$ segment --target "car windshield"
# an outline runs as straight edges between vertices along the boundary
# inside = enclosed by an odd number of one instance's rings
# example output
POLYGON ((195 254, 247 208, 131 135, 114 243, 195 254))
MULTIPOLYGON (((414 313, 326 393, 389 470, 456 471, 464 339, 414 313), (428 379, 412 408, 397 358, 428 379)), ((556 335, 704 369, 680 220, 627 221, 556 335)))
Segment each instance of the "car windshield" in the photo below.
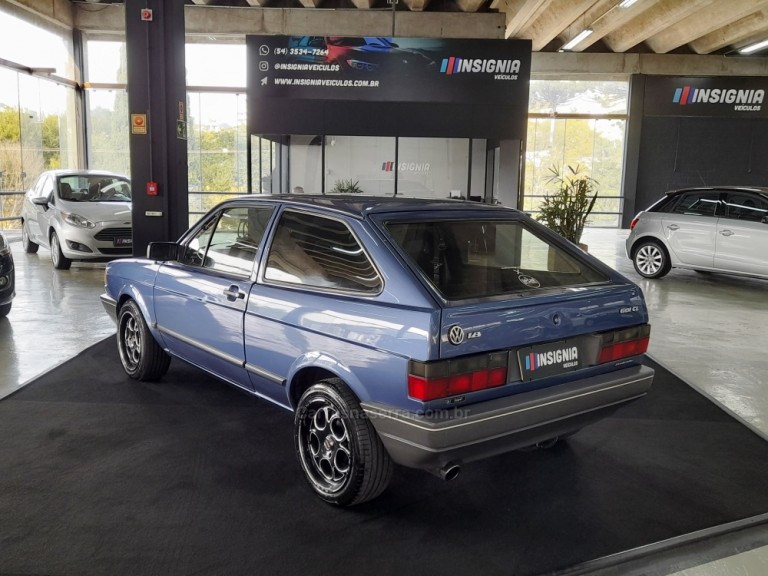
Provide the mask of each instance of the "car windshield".
POLYGON ((442 296, 449 300, 490 297, 551 288, 574 287, 609 281, 607 277, 584 261, 574 258, 536 234, 521 221, 463 220, 388 222, 384 227, 416 267, 442 296))
POLYGON ((105 175, 69 175, 60 177, 58 183, 58 196, 63 200, 71 202, 131 202, 131 190, 129 180, 120 177, 105 175))

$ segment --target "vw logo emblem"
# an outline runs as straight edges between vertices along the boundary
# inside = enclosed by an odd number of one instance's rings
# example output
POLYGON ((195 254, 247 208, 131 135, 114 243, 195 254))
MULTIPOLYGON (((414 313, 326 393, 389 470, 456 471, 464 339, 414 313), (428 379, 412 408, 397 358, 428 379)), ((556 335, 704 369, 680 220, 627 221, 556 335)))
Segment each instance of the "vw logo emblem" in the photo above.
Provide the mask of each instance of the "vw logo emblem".
POLYGON ((464 332, 462 328, 457 325, 453 325, 449 330, 448 337, 451 344, 456 345, 461 344, 464 340, 464 332))

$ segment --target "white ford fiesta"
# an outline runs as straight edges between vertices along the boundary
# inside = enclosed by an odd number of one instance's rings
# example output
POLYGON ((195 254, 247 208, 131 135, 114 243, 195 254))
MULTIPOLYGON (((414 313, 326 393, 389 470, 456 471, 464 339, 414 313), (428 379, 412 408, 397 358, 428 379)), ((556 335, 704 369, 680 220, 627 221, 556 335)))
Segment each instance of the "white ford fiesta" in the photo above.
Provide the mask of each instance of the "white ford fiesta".
POLYGON ((132 254, 132 222, 130 181, 127 177, 109 172, 94 171, 54 170, 42 173, 26 193, 22 209, 22 244, 26 253, 35 253, 40 245, 49 249, 54 267, 58 269, 68 269, 73 261, 102 261, 132 254))

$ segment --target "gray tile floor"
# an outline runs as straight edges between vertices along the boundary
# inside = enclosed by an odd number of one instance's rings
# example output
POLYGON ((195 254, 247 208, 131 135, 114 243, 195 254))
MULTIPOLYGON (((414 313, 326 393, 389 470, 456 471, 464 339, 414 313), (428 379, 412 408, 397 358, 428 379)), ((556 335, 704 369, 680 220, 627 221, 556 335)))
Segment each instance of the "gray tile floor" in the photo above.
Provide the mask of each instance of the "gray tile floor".
MULTIPOLYGON (((768 441, 768 335, 763 327, 768 321, 768 281, 763 281, 674 270, 664 279, 647 281, 638 276, 624 255, 623 242, 628 232, 624 230, 586 230, 583 240, 592 254, 636 281, 643 288, 650 310, 652 331, 649 355, 689 384, 719 404, 768 441)), ((98 297, 102 290, 104 264, 74 264, 70 271, 56 271, 52 268, 48 251, 41 249, 38 255, 23 254, 17 233, 10 232, 10 238, 17 270, 17 296, 8 319, 0 321, 0 398, 10 394, 41 374, 55 367, 89 346, 115 333, 115 325, 102 310, 98 297)), ((768 573, 768 547, 750 546, 748 551, 737 554, 720 553, 728 558, 700 564, 706 556, 684 557, 643 565, 636 574, 669 574, 675 571, 680 576, 763 576, 768 573)))

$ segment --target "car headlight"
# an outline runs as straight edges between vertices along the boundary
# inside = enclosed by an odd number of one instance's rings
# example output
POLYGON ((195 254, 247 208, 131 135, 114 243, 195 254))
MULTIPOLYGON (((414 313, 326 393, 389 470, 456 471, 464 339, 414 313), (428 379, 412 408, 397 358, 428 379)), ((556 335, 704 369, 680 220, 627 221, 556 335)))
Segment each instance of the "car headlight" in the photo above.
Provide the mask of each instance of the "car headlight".
POLYGON ((66 222, 75 226, 83 228, 95 228, 95 223, 80 215, 75 213, 62 213, 66 222))
POLYGON ((2 256, 10 254, 10 246, 5 237, 1 232, 0 235, 0 256, 2 256))

